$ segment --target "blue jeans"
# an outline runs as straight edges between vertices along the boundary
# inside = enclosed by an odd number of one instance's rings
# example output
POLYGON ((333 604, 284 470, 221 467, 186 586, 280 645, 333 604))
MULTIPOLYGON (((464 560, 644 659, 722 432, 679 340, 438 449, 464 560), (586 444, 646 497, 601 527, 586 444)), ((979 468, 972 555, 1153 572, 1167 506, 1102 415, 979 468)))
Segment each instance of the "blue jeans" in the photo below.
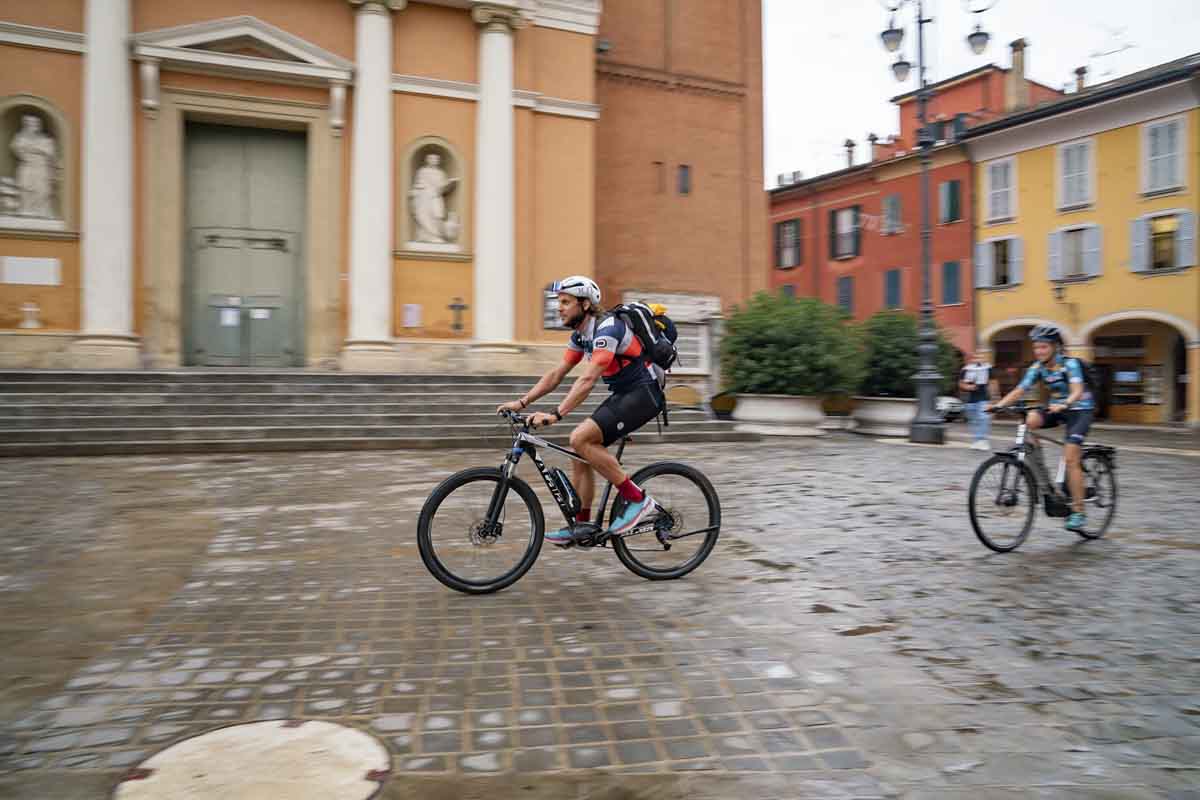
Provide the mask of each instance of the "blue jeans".
POLYGON ((971 426, 972 438, 976 441, 989 439, 991 423, 991 416, 984 412, 985 401, 973 402, 965 404, 966 413, 971 426))

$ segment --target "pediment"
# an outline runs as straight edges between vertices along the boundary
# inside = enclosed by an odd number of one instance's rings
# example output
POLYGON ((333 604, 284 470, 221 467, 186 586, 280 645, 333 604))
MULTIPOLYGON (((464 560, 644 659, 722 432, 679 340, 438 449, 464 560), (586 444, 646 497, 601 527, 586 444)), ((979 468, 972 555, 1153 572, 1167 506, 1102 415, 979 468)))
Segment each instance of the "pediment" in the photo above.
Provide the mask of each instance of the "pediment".
POLYGON ((198 69, 213 69, 225 72, 265 73, 304 79, 329 80, 349 80, 353 69, 352 62, 283 29, 252 16, 242 15, 144 32, 133 36, 135 55, 142 58, 157 58, 175 66, 189 65, 198 69))
POLYGON ((189 48, 203 51, 223 53, 258 58, 262 58, 301 63, 306 63, 301 59, 281 49, 267 44, 260 40, 250 36, 243 35, 206 43, 190 45, 189 48))

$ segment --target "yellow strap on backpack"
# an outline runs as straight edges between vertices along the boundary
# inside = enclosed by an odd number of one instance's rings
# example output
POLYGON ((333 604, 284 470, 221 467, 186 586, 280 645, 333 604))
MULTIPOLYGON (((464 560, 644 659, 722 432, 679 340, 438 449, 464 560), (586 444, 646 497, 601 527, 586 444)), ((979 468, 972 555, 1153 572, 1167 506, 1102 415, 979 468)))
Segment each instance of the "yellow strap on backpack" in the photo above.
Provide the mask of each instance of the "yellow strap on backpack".
MULTIPOLYGON (((665 316, 667 312, 667 308, 661 304, 653 303, 649 303, 648 305, 655 317, 665 316)), ((664 330, 666 329, 664 324, 655 319, 656 324, 660 329, 664 330)))

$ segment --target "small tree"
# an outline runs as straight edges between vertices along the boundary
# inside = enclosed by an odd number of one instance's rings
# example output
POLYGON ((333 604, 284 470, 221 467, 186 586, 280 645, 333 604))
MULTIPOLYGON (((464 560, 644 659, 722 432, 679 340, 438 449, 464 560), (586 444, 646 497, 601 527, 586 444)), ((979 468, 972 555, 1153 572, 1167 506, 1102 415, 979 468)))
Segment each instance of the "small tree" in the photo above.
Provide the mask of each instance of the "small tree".
POLYGON ((722 367, 728 390, 745 394, 815 395, 852 390, 862 378, 863 356, 856 331, 848 324, 840 310, 810 298, 795 298, 760 291, 744 307, 736 308, 726 324, 721 346, 722 367))
MULTIPOLYGON (((879 312, 860 325, 865 352, 865 375, 859 388, 861 395, 871 397, 896 397, 911 398, 916 396, 915 375, 919 368, 919 356, 917 349, 920 339, 919 323, 916 315, 892 310, 879 312)), ((957 380, 957 352, 945 337, 940 329, 936 329, 937 352, 934 360, 942 378, 939 392, 951 391, 957 380)))

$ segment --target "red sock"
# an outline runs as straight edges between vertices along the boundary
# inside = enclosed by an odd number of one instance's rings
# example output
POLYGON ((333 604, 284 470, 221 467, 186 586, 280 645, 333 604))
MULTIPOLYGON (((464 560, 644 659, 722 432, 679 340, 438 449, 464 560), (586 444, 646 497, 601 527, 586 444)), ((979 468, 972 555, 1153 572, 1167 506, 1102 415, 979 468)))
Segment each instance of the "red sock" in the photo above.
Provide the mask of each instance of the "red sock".
POLYGON ((617 487, 621 497, 630 502, 640 502, 644 497, 642 490, 632 482, 631 478, 628 477, 617 487))
POLYGON ((576 522, 586 522, 590 521, 590 517, 591 511, 590 507, 588 508, 581 508, 579 512, 576 516, 576 522))

